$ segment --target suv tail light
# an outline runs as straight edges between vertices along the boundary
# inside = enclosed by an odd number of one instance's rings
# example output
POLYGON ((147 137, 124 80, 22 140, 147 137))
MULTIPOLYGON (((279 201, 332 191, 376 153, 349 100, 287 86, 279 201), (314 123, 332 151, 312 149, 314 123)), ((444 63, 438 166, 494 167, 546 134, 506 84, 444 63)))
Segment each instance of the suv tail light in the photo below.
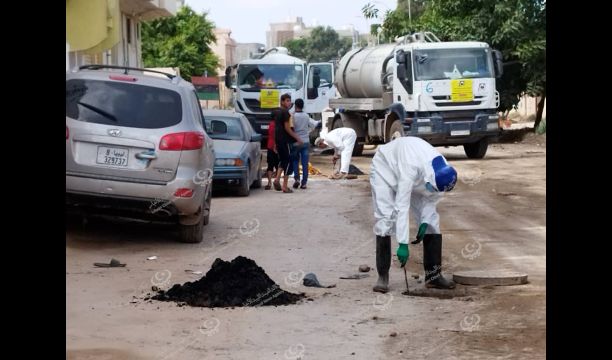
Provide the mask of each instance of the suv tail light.
POLYGON ((174 133, 166 135, 161 138, 159 146, 159 150, 177 151, 186 150, 193 150, 202 149, 204 142, 204 135, 200 132, 182 132, 180 133, 174 133))
POLYGON ((193 190, 188 188, 180 188, 176 190, 174 194, 175 197, 180 197, 187 198, 192 197, 193 193, 193 190))
POLYGON ((135 82, 138 80, 137 78, 132 76, 118 75, 111 75, 108 77, 112 80, 125 81, 131 82, 135 82))
POLYGON ((66 127, 66 140, 70 139, 69 138, 69 130, 67 126, 66 127))

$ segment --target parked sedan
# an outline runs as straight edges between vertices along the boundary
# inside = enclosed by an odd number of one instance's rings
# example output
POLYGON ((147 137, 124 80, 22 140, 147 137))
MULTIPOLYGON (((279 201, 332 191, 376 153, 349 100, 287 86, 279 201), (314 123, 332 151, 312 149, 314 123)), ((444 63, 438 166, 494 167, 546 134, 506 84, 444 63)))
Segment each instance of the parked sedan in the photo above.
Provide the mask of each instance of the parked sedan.
POLYGON ((261 134, 256 133, 246 117, 242 114, 229 110, 203 110, 207 134, 212 138, 216 156, 214 167, 213 182, 216 186, 223 186, 235 188, 240 196, 248 196, 251 188, 260 188, 262 182, 261 163, 262 159, 261 146, 261 134))

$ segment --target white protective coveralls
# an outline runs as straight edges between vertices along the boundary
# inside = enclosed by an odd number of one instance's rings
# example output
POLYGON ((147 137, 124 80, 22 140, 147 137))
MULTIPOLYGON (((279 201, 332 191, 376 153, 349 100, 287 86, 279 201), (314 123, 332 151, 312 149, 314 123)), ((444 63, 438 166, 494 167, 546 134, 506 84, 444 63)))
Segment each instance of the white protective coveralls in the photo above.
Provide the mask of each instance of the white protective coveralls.
POLYGON ((420 138, 407 136, 399 138, 379 147, 372 161, 370 179, 376 222, 374 226, 374 233, 379 236, 395 235, 399 244, 409 244, 409 210, 412 210, 417 227, 422 223, 428 223, 427 234, 440 234, 439 219, 436 207, 442 195, 438 192, 431 192, 426 189, 425 183, 436 184, 435 174, 432 164, 432 160, 441 155, 434 147, 420 138))
POLYGON ((341 166, 340 171, 344 173, 348 173, 353 149, 357 138, 356 133, 352 128, 342 127, 333 130, 322 136, 321 137, 327 145, 335 149, 334 155, 340 154, 341 166))

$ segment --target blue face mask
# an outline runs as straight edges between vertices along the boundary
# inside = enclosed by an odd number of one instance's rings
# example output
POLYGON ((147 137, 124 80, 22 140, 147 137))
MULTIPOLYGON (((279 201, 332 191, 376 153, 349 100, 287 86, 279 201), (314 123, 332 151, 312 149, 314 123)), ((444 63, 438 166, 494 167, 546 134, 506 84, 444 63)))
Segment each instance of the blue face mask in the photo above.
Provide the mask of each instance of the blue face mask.
POLYGON ((428 191, 433 193, 438 192, 428 181, 425 185, 425 186, 428 191))

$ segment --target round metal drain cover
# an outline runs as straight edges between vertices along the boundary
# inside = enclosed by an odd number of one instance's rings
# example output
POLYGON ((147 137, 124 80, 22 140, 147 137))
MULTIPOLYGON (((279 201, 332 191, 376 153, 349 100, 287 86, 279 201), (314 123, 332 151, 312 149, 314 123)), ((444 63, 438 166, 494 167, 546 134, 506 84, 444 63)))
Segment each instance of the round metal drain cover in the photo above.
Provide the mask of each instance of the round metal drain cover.
POLYGON ((469 285, 494 285, 498 286, 515 285, 526 284, 528 276, 526 273, 522 273, 510 271, 498 270, 476 270, 472 271, 461 271, 454 273, 453 278, 454 281, 460 284, 469 285))

